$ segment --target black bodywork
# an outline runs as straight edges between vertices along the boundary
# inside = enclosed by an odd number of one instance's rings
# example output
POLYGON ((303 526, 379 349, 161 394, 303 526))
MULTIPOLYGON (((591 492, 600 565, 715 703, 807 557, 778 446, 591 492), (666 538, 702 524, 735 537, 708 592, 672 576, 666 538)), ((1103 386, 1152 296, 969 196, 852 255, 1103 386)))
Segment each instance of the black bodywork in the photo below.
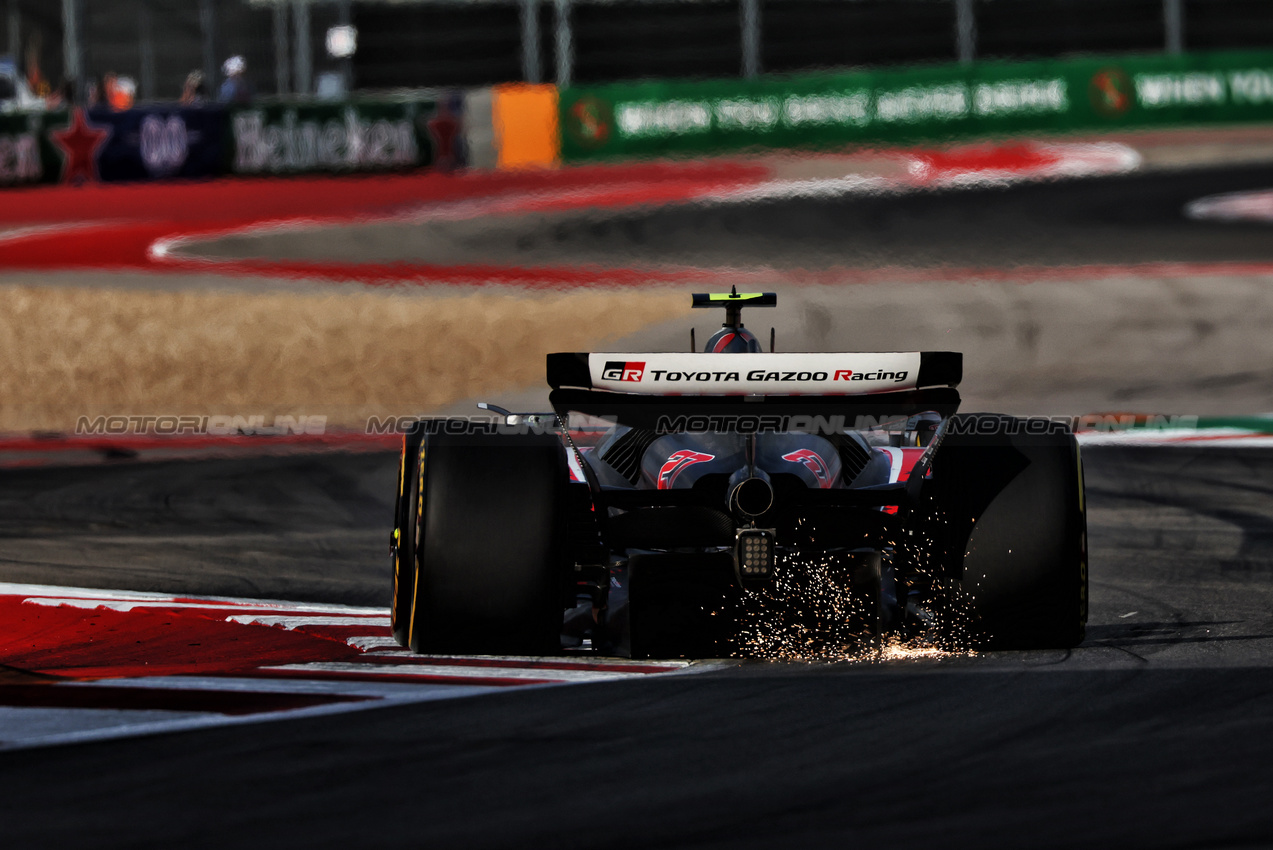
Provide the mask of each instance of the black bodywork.
MULTIPOLYGON (((934 555, 964 545, 968 531, 926 521, 922 487, 934 453, 926 451, 903 481, 892 480, 890 457, 878 448, 936 446, 944 425, 958 408, 962 357, 952 352, 924 352, 916 389, 861 395, 633 395, 591 389, 586 355, 550 354, 548 365, 551 401, 559 421, 599 420, 614 423, 591 441, 585 429, 566 428, 566 440, 584 480, 572 484, 571 536, 576 609, 567 615, 567 632, 602 648, 638 654, 727 654, 733 650, 740 604, 745 594, 770 588, 782 570, 800 569, 801 561, 839 559, 846 574, 859 570, 864 559, 875 566, 867 607, 877 607, 859 624, 865 640, 877 640, 884 629, 906 627, 931 589, 934 555), (753 530, 773 543, 766 569, 744 569, 745 536, 753 530), (753 481, 764 481, 769 499, 759 485, 752 505, 740 504, 734 494, 753 481), (645 619, 635 640, 631 619, 645 619)), ((710 353, 723 335, 746 334, 737 311, 732 309, 722 330, 706 344, 710 353)))

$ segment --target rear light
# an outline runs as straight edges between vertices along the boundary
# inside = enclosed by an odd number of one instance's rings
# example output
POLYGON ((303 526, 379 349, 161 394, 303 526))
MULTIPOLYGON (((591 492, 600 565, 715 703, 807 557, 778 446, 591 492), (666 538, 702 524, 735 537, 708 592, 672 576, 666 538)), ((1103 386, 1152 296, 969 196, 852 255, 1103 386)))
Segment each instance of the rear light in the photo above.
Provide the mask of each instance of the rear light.
POLYGON ((776 551, 776 535, 774 530, 749 528, 737 530, 735 555, 740 582, 744 584, 767 581, 773 577, 776 551))

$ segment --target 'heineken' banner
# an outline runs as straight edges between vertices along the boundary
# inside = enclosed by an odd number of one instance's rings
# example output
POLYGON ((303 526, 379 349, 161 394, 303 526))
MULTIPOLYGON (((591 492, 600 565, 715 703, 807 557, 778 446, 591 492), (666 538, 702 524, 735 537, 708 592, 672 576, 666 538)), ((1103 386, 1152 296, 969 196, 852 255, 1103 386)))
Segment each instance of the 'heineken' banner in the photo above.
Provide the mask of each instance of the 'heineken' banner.
POLYGON ((464 165, 461 95, 438 100, 426 99, 266 105, 228 109, 218 105, 194 108, 158 105, 120 111, 101 108, 0 115, 0 188, 44 182, 82 183, 214 177, 229 174, 286 174, 407 169, 427 166, 448 169, 464 165))
POLYGON ((707 153, 751 147, 832 147, 858 143, 908 143, 951 138, 1045 132, 1092 131, 1198 123, 1226 123, 1273 120, 1273 52, 1226 52, 1172 56, 1103 57, 1023 63, 986 62, 970 65, 766 78, 751 81, 649 82, 567 89, 560 96, 563 159, 568 161, 688 153, 707 153))
POLYGON ((437 101, 358 101, 335 104, 271 105, 234 109, 231 118, 233 145, 232 171, 237 174, 275 174, 388 170, 432 166, 450 168, 463 164, 460 97, 437 101))

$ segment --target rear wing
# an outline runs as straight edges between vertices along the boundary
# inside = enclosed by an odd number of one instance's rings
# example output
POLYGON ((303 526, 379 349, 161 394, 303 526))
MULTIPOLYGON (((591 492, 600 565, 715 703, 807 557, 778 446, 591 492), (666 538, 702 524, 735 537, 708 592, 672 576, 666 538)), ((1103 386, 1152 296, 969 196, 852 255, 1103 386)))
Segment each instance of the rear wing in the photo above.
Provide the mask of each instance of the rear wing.
POLYGON ((642 395, 749 396, 793 395, 854 396, 927 388, 956 387, 962 378, 962 354, 955 352, 836 353, 755 353, 735 354, 689 353, 556 353, 547 355, 547 381, 554 390, 571 389, 642 395))
POLYGON ((837 417, 849 429, 853 422, 890 420, 929 411, 948 417, 958 410, 959 396, 956 387, 962 376, 962 355, 955 352, 896 352, 888 353, 776 353, 732 354, 688 353, 565 353, 548 355, 548 381, 553 390, 549 400, 559 416, 575 412, 655 431, 807 430, 812 417, 837 417))

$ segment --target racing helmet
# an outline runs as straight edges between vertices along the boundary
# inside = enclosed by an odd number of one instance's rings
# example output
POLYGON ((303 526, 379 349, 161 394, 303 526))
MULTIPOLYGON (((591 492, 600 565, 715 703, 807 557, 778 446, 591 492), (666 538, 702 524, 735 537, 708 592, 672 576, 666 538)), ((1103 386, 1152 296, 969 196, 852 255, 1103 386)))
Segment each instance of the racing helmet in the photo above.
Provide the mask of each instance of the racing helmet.
POLYGON ((738 293, 736 287, 731 287, 731 293, 693 293, 693 308, 725 307, 727 316, 722 327, 706 343, 703 353, 759 353, 763 351, 759 340, 742 325, 741 314, 742 307, 771 307, 776 305, 776 293, 738 293))
POLYGON ((751 332, 741 325, 735 326, 725 325, 708 340, 704 349, 704 353, 758 353, 763 351, 759 340, 751 332))

